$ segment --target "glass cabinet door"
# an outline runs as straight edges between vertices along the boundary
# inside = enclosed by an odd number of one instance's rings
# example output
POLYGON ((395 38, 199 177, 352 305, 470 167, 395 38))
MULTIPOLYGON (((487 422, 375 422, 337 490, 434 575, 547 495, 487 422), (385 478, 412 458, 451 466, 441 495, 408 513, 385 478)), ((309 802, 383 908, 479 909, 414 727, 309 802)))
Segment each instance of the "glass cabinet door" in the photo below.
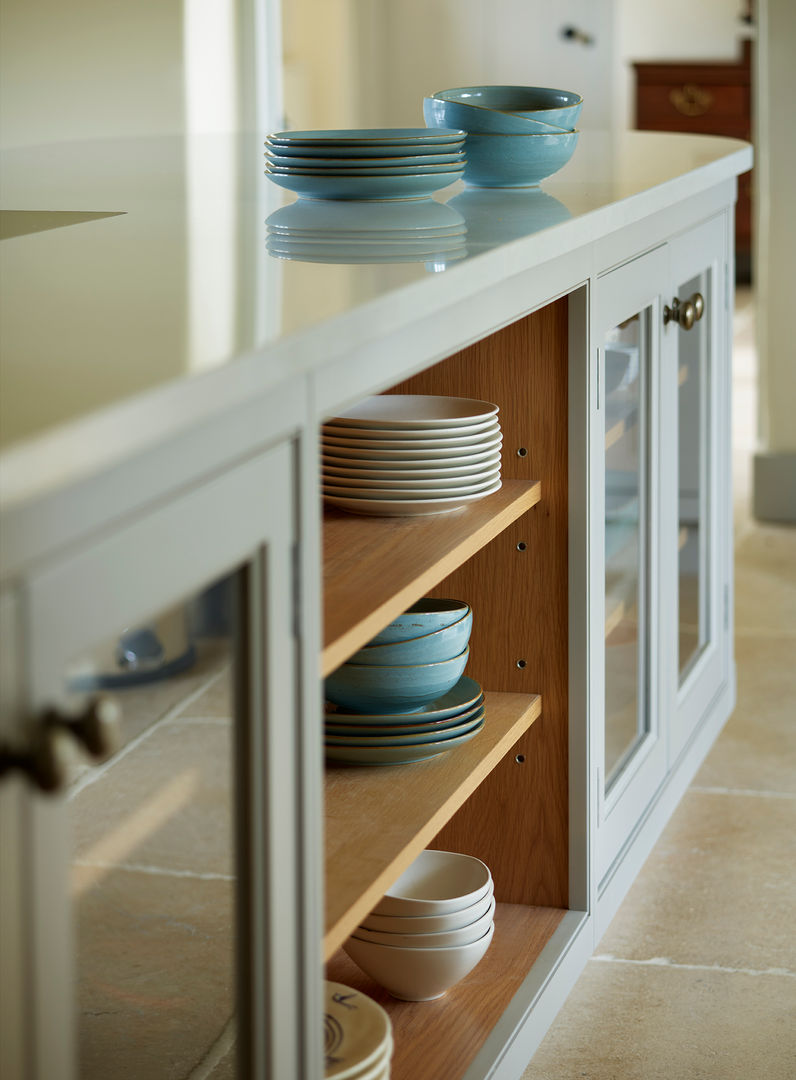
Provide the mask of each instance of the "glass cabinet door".
POLYGON ((18 873, 29 898, 26 933, 31 948, 25 964, 36 1012, 30 1022, 33 1049, 24 1074, 32 1080, 104 1080, 112 1076, 221 1080, 302 1074, 303 1023, 296 1005, 306 993, 300 883, 298 664, 294 587, 293 447, 288 442, 173 500, 27 579, 24 591, 28 701, 52 775, 31 770, 12 779, 27 801, 18 873), (34 780, 55 790, 40 793, 34 780))
POLYGON ((602 709, 596 752, 599 774, 598 877, 608 870, 664 774, 665 746, 657 705, 658 653, 657 649, 659 488, 658 384, 660 369, 659 333, 657 327, 663 254, 657 251, 599 279, 597 290, 597 323, 598 381, 592 452, 592 489, 602 495, 592 506, 592 548, 602 552, 603 607, 599 640, 592 651, 601 691, 592 698, 602 709))
POLYGON ((688 740, 726 675, 725 647, 729 618, 724 584, 729 580, 728 568, 731 519, 725 501, 726 479, 721 472, 729 467, 729 437, 723 405, 728 386, 726 364, 720 361, 726 350, 722 338, 728 286, 723 255, 726 233, 722 216, 671 243, 671 279, 675 285, 664 309, 663 354, 665 424, 674 437, 663 482, 664 565, 677 583, 671 597, 672 607, 667 635, 671 639, 666 674, 668 710, 671 715, 670 757, 673 761, 688 740))

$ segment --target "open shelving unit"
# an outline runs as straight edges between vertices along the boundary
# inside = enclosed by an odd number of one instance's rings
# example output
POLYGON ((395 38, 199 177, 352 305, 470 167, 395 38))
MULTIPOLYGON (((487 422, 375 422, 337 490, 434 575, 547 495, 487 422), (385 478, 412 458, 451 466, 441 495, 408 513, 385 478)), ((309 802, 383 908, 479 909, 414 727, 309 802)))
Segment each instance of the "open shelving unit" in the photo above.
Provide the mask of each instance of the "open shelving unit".
POLYGON ((564 299, 498 331, 386 392, 454 395, 496 402, 503 435, 502 490, 457 512, 410 520, 358 517, 329 508, 324 511, 324 644, 320 667, 325 676, 396 616, 424 594, 467 599, 475 613, 467 672, 485 688, 486 722, 478 737, 450 752, 410 766, 356 767, 327 764, 325 782, 326 904, 324 950, 328 978, 362 989, 389 1009, 396 1041, 392 1072, 395 1079, 460 1077, 488 1037, 568 911, 569 876, 568 771, 568 304, 564 299), (398 1002, 360 971, 339 948, 401 872, 427 846, 459 851, 479 857, 492 869, 497 905, 493 943, 476 970, 437 1002, 398 1002))

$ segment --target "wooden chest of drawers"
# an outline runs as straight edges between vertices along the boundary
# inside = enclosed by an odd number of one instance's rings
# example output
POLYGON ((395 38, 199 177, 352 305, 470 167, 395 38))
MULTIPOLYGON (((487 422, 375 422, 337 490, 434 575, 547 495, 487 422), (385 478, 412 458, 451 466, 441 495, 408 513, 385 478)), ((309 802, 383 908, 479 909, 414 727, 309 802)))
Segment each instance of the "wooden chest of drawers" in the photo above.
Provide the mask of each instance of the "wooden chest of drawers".
MULTIPOLYGON (((637 129, 723 135, 751 140, 751 78, 750 63, 751 41, 745 40, 740 59, 736 62, 704 62, 682 61, 640 62, 634 64, 636 87, 636 110, 635 125, 637 129)), ((739 177, 735 227, 736 251, 736 279, 747 282, 751 275, 752 220, 751 207, 752 171, 739 177)))

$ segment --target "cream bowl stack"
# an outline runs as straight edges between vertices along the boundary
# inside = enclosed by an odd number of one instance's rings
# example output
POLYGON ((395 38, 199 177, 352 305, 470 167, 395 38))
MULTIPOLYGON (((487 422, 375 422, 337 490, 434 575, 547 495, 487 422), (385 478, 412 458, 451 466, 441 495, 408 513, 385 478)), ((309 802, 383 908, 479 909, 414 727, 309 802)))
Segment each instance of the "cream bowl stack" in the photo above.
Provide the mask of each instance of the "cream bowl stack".
POLYGON ((402 1000, 423 1001, 438 998, 472 971, 486 953, 493 936, 495 904, 493 883, 488 866, 474 857, 454 852, 425 850, 402 875, 344 945, 344 949, 354 962, 393 996, 402 1000))

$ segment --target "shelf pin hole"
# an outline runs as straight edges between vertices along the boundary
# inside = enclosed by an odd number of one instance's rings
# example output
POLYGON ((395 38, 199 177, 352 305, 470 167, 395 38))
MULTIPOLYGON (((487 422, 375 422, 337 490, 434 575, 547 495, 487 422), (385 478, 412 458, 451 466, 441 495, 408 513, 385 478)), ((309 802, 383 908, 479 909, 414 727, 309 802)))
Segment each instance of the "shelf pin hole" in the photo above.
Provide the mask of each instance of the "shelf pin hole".
POLYGON ((517 456, 522 457, 527 456, 528 452, 526 447, 519 447, 517 450, 517 456))
POLYGON ((515 757, 515 762, 519 764, 523 764, 525 761, 525 755, 523 754, 517 754, 515 757))
POLYGON ((526 668, 527 662, 525 659, 518 659, 516 663, 517 668, 522 669, 526 668))
POLYGON ((523 540, 516 544, 516 549, 521 552, 523 552, 527 549, 527 545, 523 540))

